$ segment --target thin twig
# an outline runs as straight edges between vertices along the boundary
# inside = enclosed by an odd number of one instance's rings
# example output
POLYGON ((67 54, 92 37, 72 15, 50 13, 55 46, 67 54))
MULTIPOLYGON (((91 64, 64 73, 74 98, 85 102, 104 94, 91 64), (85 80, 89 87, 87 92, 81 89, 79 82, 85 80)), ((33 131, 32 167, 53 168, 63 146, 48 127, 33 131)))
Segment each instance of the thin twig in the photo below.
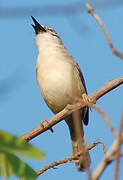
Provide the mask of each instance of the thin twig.
MULTIPOLYGON (((47 170, 54 167, 55 166, 57 166, 64 163, 70 162, 77 159, 78 157, 79 156, 83 154, 83 152, 78 152, 78 153, 69 157, 62 160, 57 161, 53 162, 50 164, 37 171, 38 176, 39 175, 43 173, 47 170)), ((103 146, 103 151, 105 148, 105 146, 103 142, 99 141, 100 142, 95 142, 92 144, 88 146, 86 151, 89 151, 90 150, 99 144, 102 144, 103 146)))
MULTIPOLYGON (((116 138, 112 145, 110 147, 105 156, 98 165, 92 174, 92 180, 98 180, 98 179, 101 175, 105 169, 108 165, 110 163, 114 160, 114 156, 117 151, 118 143, 117 138, 116 138)), ((123 142, 123 135, 122 133, 121 139, 123 142)))
POLYGON ((96 14, 90 4, 89 4, 87 1, 86 6, 88 10, 88 14, 89 13, 94 17, 101 27, 103 31, 105 34, 107 40, 110 48, 112 52, 113 53, 117 56, 121 58, 122 60, 123 58, 123 54, 116 50, 113 45, 111 39, 107 30, 104 24, 97 14, 96 14))
MULTIPOLYGON (((77 110, 86 105, 86 104, 83 100, 83 103, 79 102, 74 105, 69 105, 60 112, 58 113, 53 117, 47 120, 44 120, 40 123, 43 125, 37 126, 37 127, 33 129, 21 136, 19 137, 28 141, 32 139, 42 133, 51 128, 51 127, 59 122, 67 116, 71 114, 73 112, 77 110)), ((122 84, 123 84, 123 76, 120 77, 116 79, 111 80, 102 87, 90 95, 89 98, 92 103, 95 102, 101 97, 105 94, 107 93, 118 86, 122 84)))
POLYGON ((115 169, 114 180, 118 180, 119 171, 120 159, 120 155, 121 157, 120 152, 121 143, 122 143, 121 139, 123 128, 123 114, 122 112, 122 116, 120 124, 119 132, 117 138, 118 143, 117 148, 116 161, 115 169))
POLYGON ((106 113, 98 106, 91 103, 86 103, 88 106, 94 109, 100 113, 98 114, 101 114, 105 121, 107 125, 115 137, 117 137, 118 134, 116 130, 115 130, 110 122, 108 117, 106 113))

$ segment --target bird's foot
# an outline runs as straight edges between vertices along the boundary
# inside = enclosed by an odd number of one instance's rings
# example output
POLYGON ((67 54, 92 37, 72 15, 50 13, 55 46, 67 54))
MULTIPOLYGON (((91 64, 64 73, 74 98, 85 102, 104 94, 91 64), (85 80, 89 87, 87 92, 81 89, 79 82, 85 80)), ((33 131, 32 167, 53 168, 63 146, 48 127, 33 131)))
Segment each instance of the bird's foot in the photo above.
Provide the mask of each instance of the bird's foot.
POLYGON ((86 93, 83 93, 82 96, 83 101, 86 103, 90 103, 91 101, 89 97, 86 93))

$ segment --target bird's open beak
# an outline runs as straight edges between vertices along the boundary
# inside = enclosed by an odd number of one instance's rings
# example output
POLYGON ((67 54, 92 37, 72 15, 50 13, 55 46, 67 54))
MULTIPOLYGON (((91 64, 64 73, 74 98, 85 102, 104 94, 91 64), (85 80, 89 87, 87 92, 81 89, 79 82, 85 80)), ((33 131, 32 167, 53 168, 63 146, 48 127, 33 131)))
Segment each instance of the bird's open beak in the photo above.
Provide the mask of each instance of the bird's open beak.
POLYGON ((32 15, 31 17, 35 25, 32 24, 32 26, 34 29, 36 34, 38 34, 40 32, 46 32, 46 31, 36 20, 32 15))

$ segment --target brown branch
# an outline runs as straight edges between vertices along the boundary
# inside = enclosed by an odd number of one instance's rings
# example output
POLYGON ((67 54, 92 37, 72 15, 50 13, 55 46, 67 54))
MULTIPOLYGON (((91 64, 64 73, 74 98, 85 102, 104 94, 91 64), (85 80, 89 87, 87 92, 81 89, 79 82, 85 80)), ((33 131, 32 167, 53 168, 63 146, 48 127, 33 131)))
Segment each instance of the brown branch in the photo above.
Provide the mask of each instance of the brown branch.
POLYGON ((109 119, 106 113, 98 106, 91 103, 85 103, 90 107, 91 107, 100 113, 104 119, 107 125, 115 137, 117 137, 118 133, 116 131, 113 127, 109 120, 109 119))
MULTIPOLYGON (((86 152, 78 152, 78 153, 71 156, 62 160, 57 161, 53 162, 50 164, 37 171, 38 176, 39 175, 43 173, 47 170, 54 167, 55 166, 57 166, 64 163, 70 162, 77 159, 77 157, 85 153, 86 152)), ((103 150, 104 152, 106 148, 104 143, 100 141, 99 142, 95 142, 87 147, 86 151, 89 151, 90 150, 99 144, 102 144, 103 146, 103 150)))
POLYGON ((89 13, 94 17, 101 27, 105 35, 108 42, 110 48, 113 54, 114 54, 122 59, 123 59, 123 54, 116 50, 113 45, 111 39, 107 30, 104 24, 97 14, 96 14, 90 4, 89 4, 87 1, 86 6, 88 10, 88 14, 89 13))
MULTIPOLYGON (((80 108, 85 106, 87 104, 84 101, 82 102, 83 101, 79 102, 74 105, 67 105, 66 108, 65 108, 60 112, 56 114, 56 115, 51 118, 47 120, 43 120, 41 123, 41 125, 36 127, 36 128, 33 129, 21 136, 19 137, 28 141, 32 139, 42 133, 51 128, 51 127, 59 122, 76 110, 80 109, 80 108)), ((107 93, 118 86, 122 84, 123 84, 123 76, 120 77, 116 79, 111 80, 102 87, 90 95, 89 98, 92 103, 96 102, 97 100, 105 94, 107 93)))
POLYGON ((116 160, 115 171, 114 180, 118 180, 119 171, 120 159, 121 154, 120 156, 121 153, 120 152, 122 140, 121 139, 123 128, 123 114, 122 112, 122 116, 120 124, 119 132, 117 138, 118 144, 117 149, 116 160))
MULTIPOLYGON (((117 155, 116 154, 119 146, 119 142, 118 138, 116 138, 112 145, 110 147, 105 156, 98 165, 94 171, 91 176, 92 180, 97 180, 101 175, 105 169, 108 165, 110 163, 114 160, 117 159, 117 155)), ((120 137, 121 138, 120 141, 121 143, 123 140, 123 131, 120 137)), ((122 156, 123 154, 121 153, 120 152, 119 156, 122 156)))
POLYGON ((105 156, 98 165, 94 171, 91 176, 92 178, 92 180, 97 180, 101 175, 107 166, 112 160, 111 157, 113 156, 117 149, 117 140, 115 140, 107 152, 105 156))
MULTIPOLYGON (((111 160, 112 161, 117 159, 117 155, 118 154, 114 155, 110 158, 111 160)), ((123 152, 120 152, 120 157, 123 157, 123 152)))

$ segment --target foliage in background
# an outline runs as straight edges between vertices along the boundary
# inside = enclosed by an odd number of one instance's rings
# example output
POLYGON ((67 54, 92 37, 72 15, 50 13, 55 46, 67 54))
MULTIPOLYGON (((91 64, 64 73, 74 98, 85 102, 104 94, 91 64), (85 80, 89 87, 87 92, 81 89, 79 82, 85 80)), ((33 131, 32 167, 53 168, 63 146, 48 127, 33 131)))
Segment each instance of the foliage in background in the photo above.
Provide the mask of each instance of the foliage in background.
POLYGON ((45 156, 43 152, 29 143, 7 132, 0 130, 0 176, 4 178, 7 178, 11 176, 11 175, 15 175, 21 177, 26 180, 29 179, 31 180, 36 179, 37 175, 37 173, 28 165, 17 156, 18 155, 22 155, 27 157, 41 159, 45 156))

